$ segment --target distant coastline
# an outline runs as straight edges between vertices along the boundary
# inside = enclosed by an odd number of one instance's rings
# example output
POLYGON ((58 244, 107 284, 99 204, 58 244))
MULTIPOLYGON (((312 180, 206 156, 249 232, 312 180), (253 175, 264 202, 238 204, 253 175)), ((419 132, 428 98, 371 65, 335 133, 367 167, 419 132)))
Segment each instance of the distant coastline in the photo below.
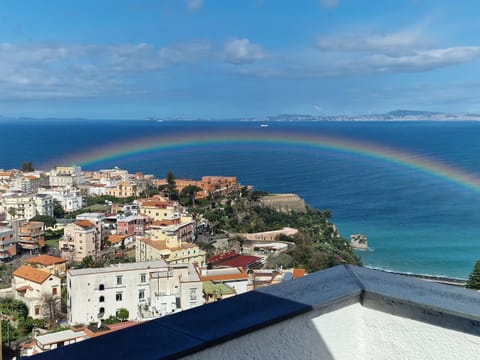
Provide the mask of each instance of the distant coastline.
POLYGON ((125 118, 121 119, 107 118, 98 119, 94 118, 70 117, 61 118, 49 117, 40 118, 16 116, 0 116, 0 122, 17 121, 88 121, 146 121, 158 123, 180 121, 231 121, 260 122, 264 123, 273 122, 294 122, 298 121, 327 122, 384 122, 429 121, 480 121, 480 114, 464 112, 437 112, 410 110, 396 110, 385 113, 349 115, 341 114, 337 115, 283 114, 270 116, 242 117, 210 117, 158 116, 151 116, 144 118, 125 118))
POLYGON ((417 274, 409 272, 402 272, 390 270, 383 269, 378 267, 364 266, 367 268, 373 269, 381 271, 388 273, 396 274, 411 277, 413 277, 426 280, 444 284, 464 287, 466 283, 467 279, 461 278, 457 278, 445 276, 437 275, 421 274, 417 274))

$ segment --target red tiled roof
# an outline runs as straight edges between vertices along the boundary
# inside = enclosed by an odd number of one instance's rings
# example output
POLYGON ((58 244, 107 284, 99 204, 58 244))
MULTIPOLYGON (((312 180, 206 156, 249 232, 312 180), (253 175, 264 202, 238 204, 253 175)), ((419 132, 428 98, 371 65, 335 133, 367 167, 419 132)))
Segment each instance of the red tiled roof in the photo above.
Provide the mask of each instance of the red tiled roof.
POLYGON ((81 227, 85 227, 85 228, 94 226, 96 225, 88 220, 79 220, 75 222, 74 223, 74 224, 81 227))
POLYGON ((261 258, 254 256, 240 255, 235 253, 235 251, 231 251, 226 253, 217 255, 211 258, 208 262, 216 266, 224 266, 237 267, 241 267, 245 269, 251 264, 261 259, 261 258))
POLYGON ((219 264, 215 264, 218 266, 220 265, 224 266, 237 267, 241 267, 245 269, 251 264, 252 264, 261 259, 260 257, 243 255, 238 255, 237 257, 224 261, 219 264))
POLYGON ((120 242, 125 239, 129 238, 130 237, 134 235, 132 234, 121 234, 123 235, 116 234, 112 234, 107 237, 107 241, 108 241, 113 244, 120 242))
POLYGON ((31 267, 29 266, 23 265, 14 272, 13 271, 13 275, 36 283, 41 284, 47 279, 51 276, 51 274, 45 271, 39 270, 31 267))
POLYGON ((53 256, 43 254, 26 260, 27 263, 44 265, 46 266, 55 264, 66 263, 65 259, 53 256))

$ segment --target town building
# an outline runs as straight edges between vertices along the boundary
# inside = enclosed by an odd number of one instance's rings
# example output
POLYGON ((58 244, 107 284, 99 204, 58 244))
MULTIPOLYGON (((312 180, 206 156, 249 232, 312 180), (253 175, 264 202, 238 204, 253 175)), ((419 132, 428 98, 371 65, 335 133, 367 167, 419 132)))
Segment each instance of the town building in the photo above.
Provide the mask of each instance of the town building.
POLYGON ((134 247, 135 247, 135 240, 136 238, 134 234, 112 234, 107 236, 106 241, 107 246, 112 246, 113 248, 124 249, 130 249, 134 247))
POLYGON ((203 284, 204 298, 207 303, 227 298, 235 295, 244 293, 248 291, 249 277, 247 273, 241 268, 227 267, 215 269, 209 269, 206 267, 195 267, 203 284))
POLYGON ((10 259, 16 255, 17 251, 16 246, 15 231, 8 227, 4 227, 0 226, 0 261, 4 262, 10 259))
POLYGON ((199 277, 193 266, 189 264, 174 266, 167 265, 164 260, 148 262, 119 264, 114 266, 100 268, 91 268, 72 270, 67 270, 67 288, 68 298, 67 302, 68 322, 72 324, 96 322, 116 315, 119 309, 123 308, 128 310, 130 320, 145 320, 192 308, 203 304, 202 287, 199 277))
POLYGON ((31 258, 26 260, 26 264, 32 267, 48 272, 57 276, 62 277, 66 276, 66 264, 67 260, 62 258, 57 257, 45 254, 43 254, 31 258))
POLYGON ((14 294, 14 298, 25 303, 29 311, 28 315, 35 319, 42 318, 48 318, 53 314, 49 313, 52 311, 51 302, 54 302, 53 306, 57 309, 60 305, 61 283, 60 278, 46 271, 25 265, 23 265, 13 272, 12 285, 12 290, 14 294))
POLYGON ((59 248, 61 252, 61 256, 71 261, 78 262, 87 256, 95 257, 100 249, 99 237, 100 237, 97 226, 92 222, 88 220, 78 220, 73 223, 66 225, 64 229, 64 235, 63 239, 59 241, 59 248))
POLYGON ((44 223, 35 221, 29 221, 25 222, 19 222, 17 226, 18 226, 18 247, 25 251, 29 251, 32 253, 38 253, 45 246, 44 223))
POLYGON ((105 195, 113 196, 117 198, 123 198, 134 197, 138 195, 138 187, 136 183, 134 183, 126 181, 121 181, 123 182, 120 182, 114 186, 107 186, 103 189, 105 189, 105 195))
POLYGON ((21 194, 9 194, 3 196, 3 206, 5 210, 7 220, 11 220, 24 219, 28 220, 32 218, 36 215, 36 206, 35 201, 33 195, 21 194))
POLYGON ((39 190, 39 194, 48 194, 52 196, 54 200, 59 202, 65 212, 69 213, 70 212, 76 211, 84 207, 84 199, 79 189, 69 186, 64 187, 58 187, 54 189, 45 189, 43 188, 39 190))
POLYGON ((117 215, 117 234, 131 234, 143 236, 145 234, 146 222, 145 217, 136 215, 126 216, 117 215))
POLYGON ((58 166, 50 171, 49 178, 49 183, 50 187, 70 187, 85 183, 84 175, 79 166, 58 166))
POLYGON ((51 195, 47 194, 35 194, 34 198, 36 215, 48 216, 53 217, 54 214, 53 209, 54 209, 53 204, 53 198, 51 195))

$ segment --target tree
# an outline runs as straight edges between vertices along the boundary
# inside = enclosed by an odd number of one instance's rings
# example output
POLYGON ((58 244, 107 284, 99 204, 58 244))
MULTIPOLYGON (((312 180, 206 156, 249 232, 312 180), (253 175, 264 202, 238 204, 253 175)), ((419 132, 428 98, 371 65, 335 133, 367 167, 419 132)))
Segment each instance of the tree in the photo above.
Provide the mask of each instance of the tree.
POLYGON ((7 212, 12 218, 16 218, 15 217, 17 213, 17 210, 15 208, 11 207, 9 208, 8 208, 7 212))
POLYGON ((37 215, 30 220, 32 221, 44 222, 45 227, 53 227, 56 223, 56 219, 53 217, 45 215, 37 215))
POLYGON ((21 171, 24 172, 33 172, 34 170, 33 164, 30 162, 22 162, 21 171))
POLYGON ((63 218, 65 214, 64 210, 61 203, 57 200, 53 200, 53 209, 54 217, 57 218, 63 218))
POLYGON ((51 294, 45 293, 42 296, 42 312, 44 316, 48 323, 49 327, 51 327, 59 320, 61 300, 59 296, 51 294))
POLYGON ((180 200, 181 204, 186 206, 187 205, 191 204, 193 207, 195 204, 195 197, 198 192, 202 190, 200 187, 193 185, 189 185, 182 189, 182 190, 180 194, 180 200))
POLYGON ((172 171, 169 171, 166 176, 166 182, 167 180, 166 189, 167 193, 170 200, 177 200, 178 198, 178 191, 176 185, 175 179, 176 179, 172 171))
POLYGON ((477 260, 477 261, 473 270, 469 277, 469 278, 466 284, 466 288, 478 290, 480 290, 480 260, 477 260))
POLYGON ((122 321, 123 321, 127 320, 129 317, 129 311, 125 308, 120 308, 117 312, 116 317, 122 321))

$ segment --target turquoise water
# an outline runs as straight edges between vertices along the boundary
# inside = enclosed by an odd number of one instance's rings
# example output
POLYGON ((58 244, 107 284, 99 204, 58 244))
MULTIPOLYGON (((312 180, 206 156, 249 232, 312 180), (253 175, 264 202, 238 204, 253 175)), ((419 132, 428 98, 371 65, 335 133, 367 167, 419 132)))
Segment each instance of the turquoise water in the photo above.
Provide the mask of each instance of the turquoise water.
MULTIPOLYGON (((89 165, 84 169, 96 169, 117 166, 136 172, 152 173, 162 178, 170 169, 179 177, 199 178, 203 175, 221 175, 236 176, 242 184, 250 184, 261 191, 298 193, 312 206, 333 211, 332 221, 337 224, 341 234, 347 238, 352 233, 363 233, 367 235, 371 251, 359 253, 365 264, 389 270, 456 277, 467 277, 480 255, 480 192, 425 172, 369 157, 326 149, 284 146, 280 143, 267 146, 257 143, 248 145, 231 143, 219 146, 185 147, 129 157, 116 158, 89 165)), ((34 165, 46 168, 54 164, 60 164, 73 153, 81 154, 99 148, 105 144, 122 144, 154 135, 169 137, 179 137, 201 133, 252 131, 252 136, 258 132, 280 132, 287 140, 294 134, 325 135, 382 146, 388 146, 455 167, 480 178, 480 122, 397 122, 393 123, 281 122, 270 123, 268 128, 259 128, 260 123, 227 121, 213 122, 83 121, 21 122, 5 121, 0 124, 0 168, 19 167, 22 161, 32 161, 34 165)))

